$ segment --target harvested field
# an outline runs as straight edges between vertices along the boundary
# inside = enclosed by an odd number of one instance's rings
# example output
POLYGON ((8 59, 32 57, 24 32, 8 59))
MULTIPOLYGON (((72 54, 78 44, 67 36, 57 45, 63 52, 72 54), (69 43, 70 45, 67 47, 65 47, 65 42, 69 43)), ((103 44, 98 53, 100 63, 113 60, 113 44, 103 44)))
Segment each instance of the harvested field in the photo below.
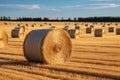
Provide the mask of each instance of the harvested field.
MULTIPOLYGON (((108 31, 106 31, 105 37, 94 37, 94 33, 88 34, 86 34, 86 28, 82 23, 78 23, 78 24, 80 27, 80 38, 76 39, 72 38, 72 55, 68 63, 64 64, 55 65, 38 63, 33 62, 29 62, 25 59, 23 51, 23 44, 25 37, 24 35, 24 38, 12 38, 11 35, 11 30, 17 26, 19 24, 25 26, 27 23, 28 25, 28 29, 26 33, 25 31, 25 35, 26 35, 32 30, 48 28, 50 27, 49 24, 53 25, 57 28, 64 28, 66 22, 58 22, 60 23, 54 22, 7 22, 6 21, 7 25, 4 25, 5 22, 0 22, 0 28, 1 30, 5 30, 9 37, 8 44, 5 48, 0 49, 0 80, 47 80, 60 79, 71 80, 69 79, 76 80, 120 80, 120 35, 116 35, 116 32, 108 33, 108 31), (37 24, 33 27, 30 25, 33 25, 35 23, 37 24), (39 26, 42 25, 44 26, 39 26)), ((102 28, 102 27, 101 23, 98 23, 94 25, 94 28, 102 28)), ((70 29, 74 29, 74 22, 70 22, 72 23, 69 25, 68 25, 70 29)), ((113 29, 120 28, 120 22, 116 27, 114 22, 112 26, 115 28, 113 29)), ((104 29, 108 30, 108 28, 107 24, 110 24, 108 23, 104 23, 106 24, 104 29)), ((89 27, 92 23, 84 23, 84 24, 88 24, 89 27)))

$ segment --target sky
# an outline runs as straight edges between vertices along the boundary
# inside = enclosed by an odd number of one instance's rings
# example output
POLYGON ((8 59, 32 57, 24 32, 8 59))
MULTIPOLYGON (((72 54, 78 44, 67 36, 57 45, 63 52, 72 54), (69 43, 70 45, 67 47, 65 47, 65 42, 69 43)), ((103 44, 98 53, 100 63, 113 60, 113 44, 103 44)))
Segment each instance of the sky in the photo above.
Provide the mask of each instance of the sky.
POLYGON ((0 0, 0 16, 10 16, 11 18, 24 17, 47 17, 53 19, 57 18, 61 19, 63 16, 63 18, 67 18, 72 17, 70 18, 79 17, 85 17, 102 16, 120 16, 120 0, 0 0))

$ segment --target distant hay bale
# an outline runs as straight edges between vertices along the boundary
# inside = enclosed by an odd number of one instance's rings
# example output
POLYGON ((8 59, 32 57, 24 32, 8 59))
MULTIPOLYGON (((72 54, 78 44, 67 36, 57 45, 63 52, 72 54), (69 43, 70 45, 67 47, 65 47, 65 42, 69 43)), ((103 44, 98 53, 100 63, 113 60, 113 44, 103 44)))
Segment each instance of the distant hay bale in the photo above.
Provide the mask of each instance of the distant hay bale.
POLYGON ((8 43, 8 36, 6 32, 1 30, 0 31, 0 48, 4 48, 8 43))
POLYGON ((50 26, 53 24, 49 23, 49 27, 50 26))
POLYGON ((80 30, 80 26, 75 26, 75 30, 76 29, 80 30))
POLYGON ((33 24, 36 25, 36 23, 33 24))
POLYGON ((44 25, 40 24, 41 27, 44 25))
POLYGON ((88 27, 88 24, 85 24, 85 27, 88 27))
POLYGON ((94 26, 92 25, 90 25, 90 28, 94 28, 94 26))
POLYGON ((34 27, 34 25, 30 25, 33 27, 34 27))
POLYGON ((108 27, 108 32, 114 32, 114 27, 108 27))
POLYGON ((25 33, 28 29, 28 27, 26 26, 21 26, 21 29, 22 27, 25 33))
POLYGON ((116 26, 118 26, 118 23, 115 23, 116 26))
POLYGON ((34 30, 29 33, 26 37, 24 41, 23 47, 24 53, 25 56, 28 61, 37 62, 45 63, 50 64, 62 64, 68 61, 71 55, 72 47, 72 46, 69 34, 65 31, 61 29, 43 29, 39 30, 34 30), (32 42, 32 47, 31 45, 32 42))
POLYGON ((47 25, 47 23, 43 23, 46 25, 47 25))
POLYGON ((93 29, 94 28, 88 27, 86 29, 86 33, 92 33, 93 29))
POLYGON ((101 26, 104 27, 105 27, 105 25, 101 26))
POLYGON ((75 29, 70 29, 66 32, 68 32, 71 38, 77 38, 75 39, 79 38, 79 30, 75 29))
POLYGON ((64 24, 67 25, 67 23, 64 24))
POLYGON ((11 37, 14 38, 22 38, 24 36, 24 32, 23 28, 19 28, 21 29, 12 29, 11 33, 11 37))
POLYGON ((27 23, 26 26, 29 26, 27 23))
POLYGON ((112 24, 107 24, 109 26, 112 24))
POLYGON ((6 21, 4 24, 7 25, 6 21))
POLYGON ((52 29, 57 28, 54 26, 49 27, 52 29))
POLYGON ((66 26, 62 29, 65 30, 67 30, 65 31, 69 30, 69 26, 66 26))
POLYGON ((96 29, 95 28, 94 35, 96 37, 103 37, 105 32, 104 33, 104 29, 98 29, 100 28, 96 29))
POLYGON ((24 32, 28 29, 27 28, 26 26, 18 26, 13 29, 23 29, 23 33, 24 32))
POLYGON ((79 24, 76 23, 73 25, 77 26, 79 24))
POLYGON ((21 26, 19 23, 18 26, 21 26))
POLYGON ((26 27, 25 26, 21 26, 21 29, 22 27, 25 32, 26 27))
POLYGON ((13 29, 22 29, 20 28, 22 27, 18 26, 13 29))
POLYGON ((116 28, 116 35, 120 35, 120 28, 116 28))

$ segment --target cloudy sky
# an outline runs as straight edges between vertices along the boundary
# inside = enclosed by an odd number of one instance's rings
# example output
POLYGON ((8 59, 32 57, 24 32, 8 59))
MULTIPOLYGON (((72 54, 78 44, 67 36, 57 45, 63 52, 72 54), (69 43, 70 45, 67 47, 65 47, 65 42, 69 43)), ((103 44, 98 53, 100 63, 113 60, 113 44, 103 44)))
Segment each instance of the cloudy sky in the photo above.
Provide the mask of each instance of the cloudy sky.
POLYGON ((71 18, 76 17, 81 17, 98 16, 120 16, 120 0, 0 0, 0 16, 9 16, 13 18, 22 17, 41 17, 58 18, 56 17, 60 18, 62 17, 66 18, 71 17, 71 18))

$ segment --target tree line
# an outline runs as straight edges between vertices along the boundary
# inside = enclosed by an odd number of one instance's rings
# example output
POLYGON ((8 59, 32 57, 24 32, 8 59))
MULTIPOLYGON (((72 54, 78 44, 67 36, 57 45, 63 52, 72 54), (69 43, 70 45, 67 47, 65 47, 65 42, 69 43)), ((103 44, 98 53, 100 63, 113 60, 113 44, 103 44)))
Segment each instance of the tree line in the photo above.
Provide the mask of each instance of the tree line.
POLYGON ((1 16, 0 19, 0 21, 63 21, 76 22, 120 22, 120 17, 114 17, 110 16, 104 17, 74 17, 72 20, 71 18, 65 19, 62 17, 61 19, 55 18, 57 19, 50 19, 47 17, 42 18, 40 17, 33 18, 29 17, 21 17, 14 19, 9 18, 11 17, 1 16))

